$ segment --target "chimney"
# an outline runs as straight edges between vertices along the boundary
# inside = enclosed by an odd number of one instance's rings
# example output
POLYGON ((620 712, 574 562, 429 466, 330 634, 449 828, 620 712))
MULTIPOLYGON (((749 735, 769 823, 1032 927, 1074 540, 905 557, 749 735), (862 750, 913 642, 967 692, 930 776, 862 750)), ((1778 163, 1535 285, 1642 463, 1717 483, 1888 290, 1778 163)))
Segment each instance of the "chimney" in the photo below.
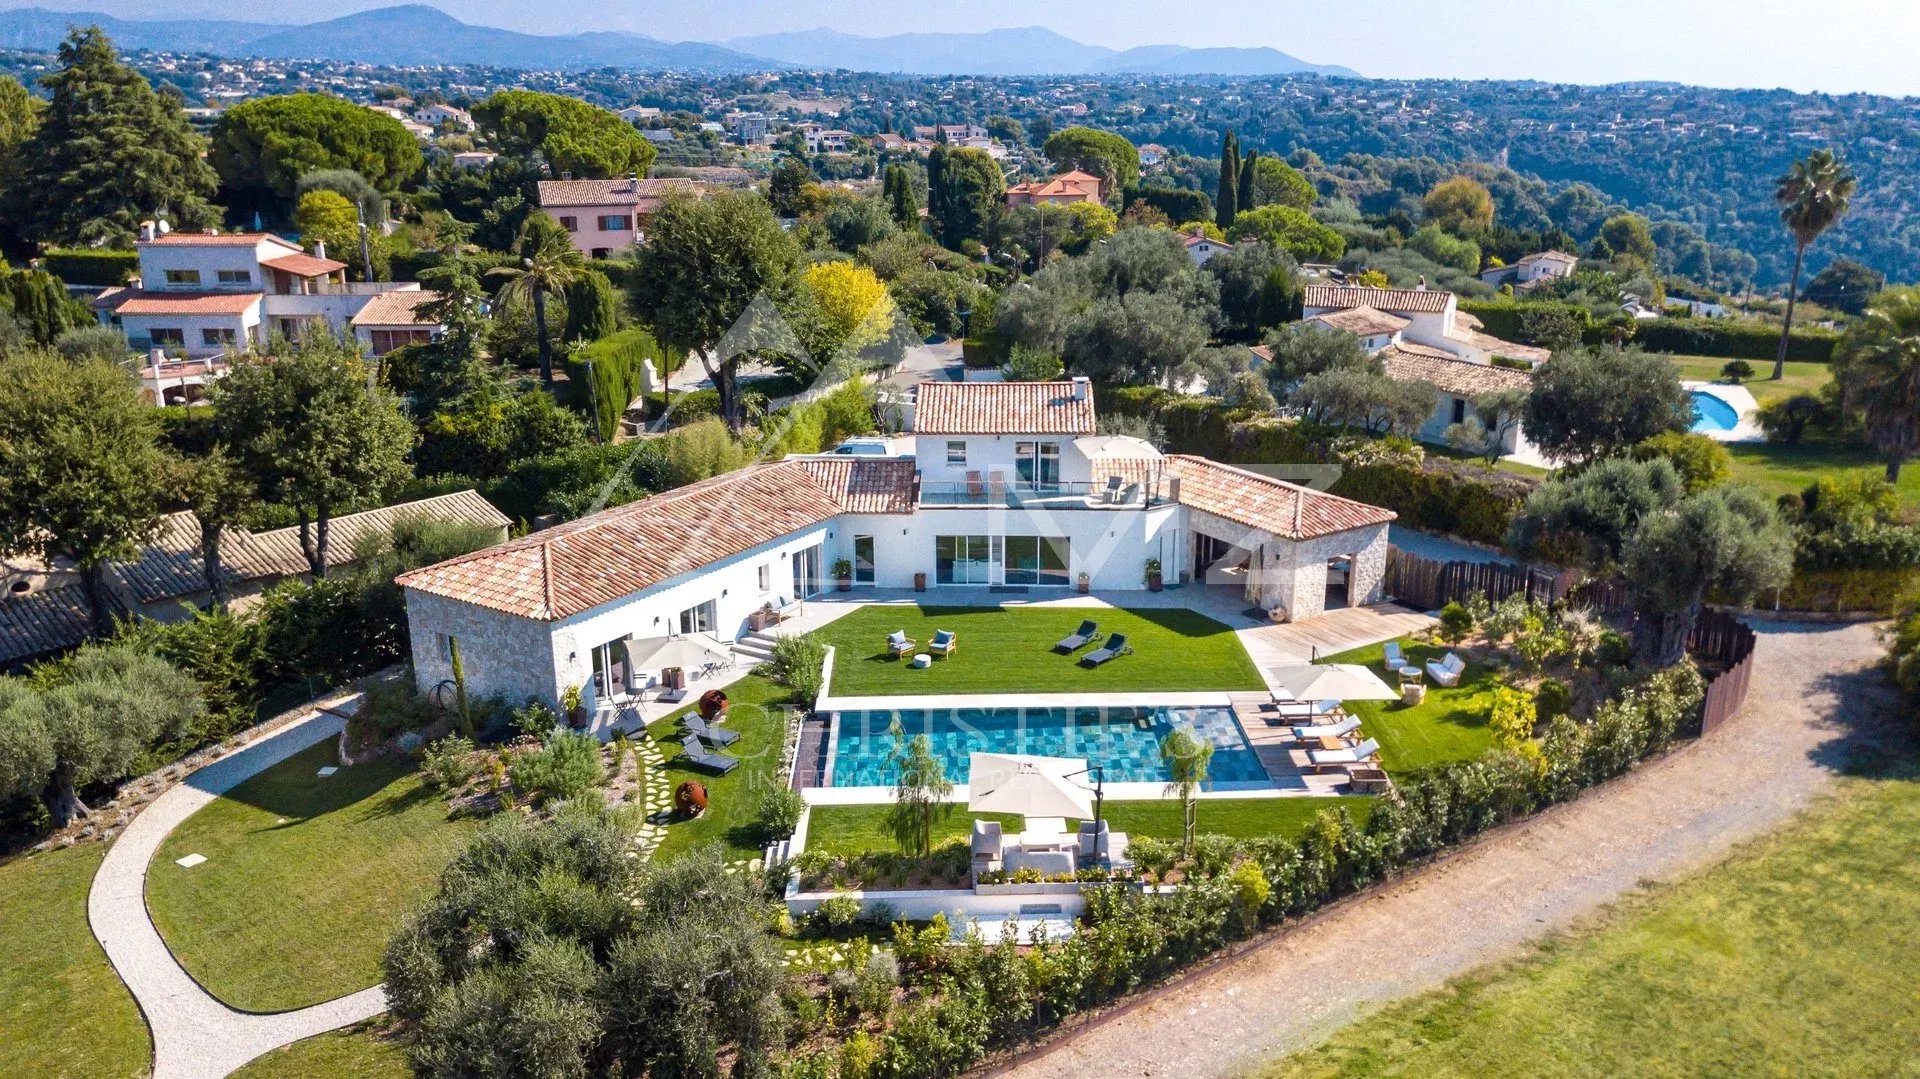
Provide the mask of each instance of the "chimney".
POLYGON ((1074 376, 1072 380, 1072 399, 1078 401, 1089 400, 1091 395, 1090 386, 1090 378, 1086 376, 1074 376))
POLYGON ((627 191, 631 194, 637 194, 638 190, 638 176, 637 172, 631 172, 628 177, 627 191))
POLYGON ((1427 283, 1423 274, 1418 279, 1415 290, 1418 291, 1425 291, 1427 288, 1427 283))
POLYGON ((315 258, 326 259, 326 247, 323 239, 316 239, 313 246, 313 252, 315 258))
POLYGON ((139 223, 139 238, 141 242, 153 242, 157 237, 156 224, 149 220, 139 223))
POLYGON ((564 181, 570 181, 572 178, 571 170, 562 170, 560 178, 564 181))

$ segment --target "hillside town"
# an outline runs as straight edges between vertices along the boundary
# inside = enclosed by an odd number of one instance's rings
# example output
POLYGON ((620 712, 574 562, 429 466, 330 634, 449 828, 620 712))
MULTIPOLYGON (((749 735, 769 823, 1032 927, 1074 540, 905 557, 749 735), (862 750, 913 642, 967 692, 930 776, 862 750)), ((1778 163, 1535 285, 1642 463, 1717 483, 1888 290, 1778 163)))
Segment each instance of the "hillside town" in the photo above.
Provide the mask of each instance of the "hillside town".
POLYGON ((1344 77, 890 76, 772 66, 760 73, 380 65, 122 49, 100 26, 75 25, 54 52, 0 51, 0 933, 20 946, 0 974, 0 1074, 94 1076, 756 1076, 1557 1074, 1884 1074, 1914 1055, 1910 1012, 1915 709, 1920 696, 1920 258, 1882 223, 1907 217, 1920 99, 1344 77), (1663 191, 1620 155, 1673 161, 1663 191))

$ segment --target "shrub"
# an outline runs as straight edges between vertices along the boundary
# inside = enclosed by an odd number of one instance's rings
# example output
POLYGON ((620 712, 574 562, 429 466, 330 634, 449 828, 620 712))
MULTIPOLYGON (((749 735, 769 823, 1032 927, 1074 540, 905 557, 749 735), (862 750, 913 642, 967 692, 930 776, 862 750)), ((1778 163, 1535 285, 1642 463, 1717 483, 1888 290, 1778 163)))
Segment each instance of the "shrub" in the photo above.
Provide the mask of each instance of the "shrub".
POLYGON ((1260 912, 1272 894, 1272 887, 1257 861, 1249 859, 1238 863, 1230 877, 1230 883, 1243 918, 1249 924, 1256 924, 1260 912))
POLYGON ((1505 749, 1517 749, 1531 739, 1536 720, 1536 704, 1523 690, 1508 686, 1499 686, 1494 691, 1489 713, 1489 726, 1493 734, 1495 744, 1505 749))
MULTIPOLYGON (((543 702, 534 698, 530 698, 521 706, 511 712, 512 727, 517 734, 544 740, 558 724, 553 710, 543 702)), ((568 687, 577 700, 578 691, 576 687, 568 687)))
POLYGON ((1543 720, 1550 720, 1570 713, 1572 701, 1572 692, 1567 683, 1557 678, 1546 678, 1539 684, 1534 697, 1534 705, 1537 718, 1543 720))
POLYGON ((1054 380, 1060 377, 1064 369, 1062 362, 1059 357, 1042 350, 1016 344, 1010 351, 1007 360, 1007 376, 1011 381, 1028 382, 1038 382, 1054 380))
POLYGON ((1633 456, 1639 460, 1667 459, 1681 476, 1690 494, 1727 482, 1732 472, 1732 456, 1723 445, 1703 434, 1692 432, 1664 432, 1640 442, 1633 450, 1633 456))
POLYGON ((852 996, 856 1007, 863 1016, 884 1018, 891 1006, 893 993, 900 980, 900 963, 891 953, 877 949, 869 953, 866 962, 859 971, 852 996))
MULTIPOLYGON (((1724 319, 1661 318, 1639 321, 1636 325, 1636 341, 1649 351, 1770 362, 1775 358, 1780 337, 1780 329, 1763 323, 1724 319)), ((1829 363, 1840 336, 1830 331, 1797 329, 1790 338, 1787 359, 1795 361, 1829 363)), ((1589 343, 1600 339, 1600 328, 1588 332, 1589 343)))
POLYGON ((477 768, 470 756, 476 748, 472 740, 458 735, 448 735, 429 745, 423 753, 422 770, 435 785, 443 790, 450 790, 461 787, 473 778, 477 768))
POLYGON ((1630 663, 1632 655, 1632 643, 1626 636, 1616 631, 1608 630, 1601 634, 1600 640, 1595 652, 1597 662, 1604 667, 1624 667, 1630 663))
POLYGON ((1808 394, 1797 394, 1787 397, 1774 397, 1760 404, 1756 418, 1770 440, 1790 444, 1798 444, 1809 430, 1830 426, 1836 419, 1834 407, 1818 397, 1808 394))
POLYGON ((1457 644, 1473 631, 1475 620, 1473 614, 1457 601, 1450 601, 1441 610, 1439 616, 1439 625, 1442 638, 1450 644, 1457 644))
POLYGON ((823 689, 826 644, 814 633, 802 633, 779 637, 774 642, 768 664, 768 674, 776 681, 791 688, 806 706, 811 707, 823 689))
POLYGON ((520 756, 510 765, 509 773, 513 786, 539 804, 576 798, 602 786, 606 778, 598 741, 589 734, 560 730, 539 751, 520 756))
POLYGON ((54 249, 43 255, 42 269, 70 285, 115 286, 123 285, 138 273, 139 261, 137 251, 98 249, 54 249))
POLYGON ((1171 869, 1178 854, 1178 847, 1172 842, 1149 836, 1131 837, 1129 844, 1129 855, 1140 868, 1150 873, 1156 878, 1162 878, 1171 869))
POLYGON ((858 899, 850 895, 839 894, 820 900, 816 912, 816 916, 822 925, 831 930, 843 929, 852 925, 857 921, 861 912, 861 904, 858 899))
POLYGON ((761 797, 759 805, 759 821, 763 836, 769 842, 785 839, 792 836, 805 809, 805 801, 797 792, 786 786, 781 785, 767 787, 761 797))
POLYGON ((1720 374, 1723 379, 1736 385, 1753 377, 1755 373, 1754 366, 1745 360, 1736 359, 1728 362, 1721 367, 1720 374))

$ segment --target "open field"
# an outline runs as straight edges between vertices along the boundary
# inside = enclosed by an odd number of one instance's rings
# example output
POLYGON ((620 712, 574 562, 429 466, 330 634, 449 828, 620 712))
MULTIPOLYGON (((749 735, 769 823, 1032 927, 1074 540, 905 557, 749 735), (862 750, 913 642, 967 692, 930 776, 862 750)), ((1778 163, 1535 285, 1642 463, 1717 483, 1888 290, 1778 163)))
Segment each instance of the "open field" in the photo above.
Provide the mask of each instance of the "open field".
POLYGON ((1505 1077, 1773 1075, 1904 1075, 1920 1055, 1920 1009, 1914 1008, 1913 987, 1920 978, 1920 903, 1920 785, 1910 772, 1898 779, 1847 779, 1837 795, 1800 820, 1699 876, 1631 897, 1597 923, 1539 946, 1527 958, 1462 977, 1445 988, 1396 1004, 1262 1073, 1265 1079, 1401 1076, 1505 1077))
POLYGON ((836 649, 830 692, 834 696, 1001 693, 1038 693, 1251 690, 1265 685, 1231 628, 1193 611, 1177 608, 1128 610, 1108 608, 967 608, 878 605, 865 607, 822 628, 817 634, 836 649), (1105 634, 1125 633, 1134 652, 1092 669, 1080 665, 1079 657, 1099 646, 1090 646, 1071 656, 1054 652, 1051 645, 1070 634, 1085 618, 1093 618, 1105 634), (886 637, 898 629, 924 646, 938 629, 954 631, 959 647, 951 658, 936 656, 931 669, 917 670, 886 652, 886 637))
POLYGON ((90 844, 15 858, 0 864, 0 939, 6 942, 0 977, 0 1075, 111 1079, 146 1075, 151 1045, 140 1011, 91 934, 87 923, 87 894, 106 850, 102 844, 90 844))
POLYGON ((147 903, 155 923, 182 965, 215 997, 239 1009, 265 1012, 303 1007, 365 988, 381 981, 381 955, 404 910, 432 888, 440 872, 478 826, 474 821, 448 820, 445 804, 406 760, 381 760, 350 767, 322 780, 315 772, 334 761, 334 743, 329 739, 252 778, 191 816, 165 840, 148 871, 147 903), (175 860, 197 852, 208 860, 188 870, 175 860))

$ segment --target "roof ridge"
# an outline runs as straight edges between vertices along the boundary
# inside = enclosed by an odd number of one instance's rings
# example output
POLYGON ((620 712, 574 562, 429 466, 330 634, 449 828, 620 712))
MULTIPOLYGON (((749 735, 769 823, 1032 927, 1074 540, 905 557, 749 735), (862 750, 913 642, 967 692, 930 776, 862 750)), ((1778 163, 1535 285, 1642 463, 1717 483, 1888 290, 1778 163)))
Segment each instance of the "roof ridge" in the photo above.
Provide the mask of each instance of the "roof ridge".
POLYGON ((541 574, 543 589, 543 610, 540 616, 546 619, 554 618, 555 607, 553 589, 553 579, 550 542, 542 541, 539 545, 541 561, 541 574))

